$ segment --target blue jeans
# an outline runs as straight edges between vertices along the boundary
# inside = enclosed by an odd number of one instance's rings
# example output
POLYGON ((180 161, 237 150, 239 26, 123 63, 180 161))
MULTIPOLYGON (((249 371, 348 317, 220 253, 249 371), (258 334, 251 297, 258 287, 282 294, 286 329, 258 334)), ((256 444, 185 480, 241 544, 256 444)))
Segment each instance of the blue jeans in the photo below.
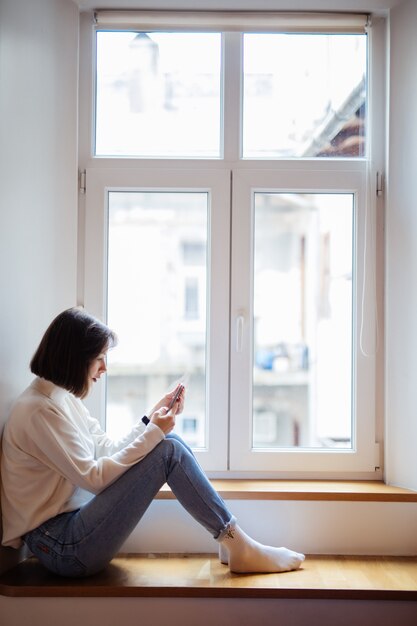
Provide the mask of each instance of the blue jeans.
POLYGON ((133 530, 162 486, 167 483, 178 500, 186 510, 218 540, 226 535, 230 526, 235 520, 221 498, 213 488, 187 445, 177 435, 169 435, 141 461, 129 469, 116 481, 78 510, 60 514, 50 519, 25 535, 24 540, 32 552, 46 568, 62 576, 79 577, 91 575, 101 570, 117 553, 126 539, 133 530))

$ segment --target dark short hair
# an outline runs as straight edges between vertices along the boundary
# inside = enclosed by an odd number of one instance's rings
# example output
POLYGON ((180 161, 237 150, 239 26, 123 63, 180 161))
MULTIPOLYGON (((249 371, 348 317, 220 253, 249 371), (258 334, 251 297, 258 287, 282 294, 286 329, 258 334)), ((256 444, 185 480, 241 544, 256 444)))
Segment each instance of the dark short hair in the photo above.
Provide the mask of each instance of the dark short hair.
POLYGON ((68 390, 76 396, 82 398, 86 396, 89 390, 88 371, 91 364, 103 351, 117 344, 117 338, 114 332, 101 322, 87 313, 81 308, 75 307, 66 310, 59 314, 51 323, 47 329, 30 363, 32 373, 68 390))

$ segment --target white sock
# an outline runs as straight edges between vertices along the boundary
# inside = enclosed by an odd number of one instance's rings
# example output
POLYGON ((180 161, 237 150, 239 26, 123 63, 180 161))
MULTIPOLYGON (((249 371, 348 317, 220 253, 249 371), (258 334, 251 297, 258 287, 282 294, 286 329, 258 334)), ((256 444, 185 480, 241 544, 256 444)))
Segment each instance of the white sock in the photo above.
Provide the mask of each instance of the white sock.
POLYGON ((219 559, 222 564, 228 565, 229 563, 229 556, 228 551, 226 547, 223 542, 219 542, 219 548, 218 552, 219 556, 219 559))
POLYGON ((278 548, 264 545, 259 543, 248 536, 238 525, 230 529, 228 533, 220 543, 224 545, 229 554, 229 567, 232 572, 237 573, 275 573, 294 570, 298 569, 305 558, 304 555, 287 549, 283 547, 278 548))

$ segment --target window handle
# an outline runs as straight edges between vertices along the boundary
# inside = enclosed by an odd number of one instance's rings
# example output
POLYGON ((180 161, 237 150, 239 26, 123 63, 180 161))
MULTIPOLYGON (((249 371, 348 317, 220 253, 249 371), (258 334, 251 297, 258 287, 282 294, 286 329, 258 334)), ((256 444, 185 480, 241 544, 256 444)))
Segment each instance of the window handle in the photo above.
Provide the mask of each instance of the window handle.
POLYGON ((243 315, 238 315, 236 319, 236 352, 242 352, 243 339, 244 317, 243 315))

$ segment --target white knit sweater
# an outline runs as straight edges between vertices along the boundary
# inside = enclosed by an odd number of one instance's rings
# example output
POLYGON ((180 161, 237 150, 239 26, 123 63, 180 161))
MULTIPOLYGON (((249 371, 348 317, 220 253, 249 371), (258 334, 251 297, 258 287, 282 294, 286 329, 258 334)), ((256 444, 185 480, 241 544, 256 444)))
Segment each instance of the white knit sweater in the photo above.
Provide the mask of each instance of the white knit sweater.
POLYGON ((16 401, 4 431, 1 470, 2 485, 1 502, 3 518, 3 545, 18 548, 22 543, 22 536, 42 523, 60 513, 75 510, 116 480, 128 469, 141 460, 164 439, 164 434, 159 427, 150 422, 144 431, 141 422, 121 440, 116 442, 108 438, 96 419, 92 418, 83 403, 72 394, 48 381, 37 377, 16 401))

